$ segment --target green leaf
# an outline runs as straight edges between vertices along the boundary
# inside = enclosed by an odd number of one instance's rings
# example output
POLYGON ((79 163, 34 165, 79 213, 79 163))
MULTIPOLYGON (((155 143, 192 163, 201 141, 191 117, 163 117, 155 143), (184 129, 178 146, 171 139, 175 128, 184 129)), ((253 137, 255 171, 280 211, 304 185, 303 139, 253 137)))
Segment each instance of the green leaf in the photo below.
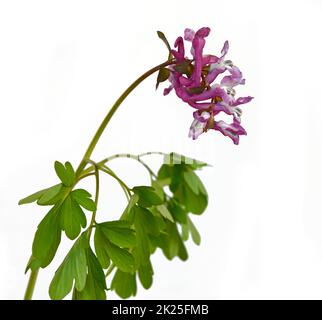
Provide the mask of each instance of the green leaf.
POLYGON ((152 212, 148 209, 138 206, 137 205, 134 209, 135 213, 135 218, 134 225, 139 223, 147 234, 155 235, 157 236, 158 235, 160 231, 158 226, 158 222, 156 218, 152 212))
POLYGON ((139 196, 135 194, 134 193, 131 197, 129 202, 128 205, 127 209, 130 210, 133 208, 138 201, 139 200, 139 196))
POLYGON ((42 190, 41 190, 30 195, 22 199, 18 202, 19 205, 28 204, 36 201, 49 189, 47 188, 42 190))
POLYGON ((160 197, 158 193, 156 192, 155 188, 147 186, 137 186, 132 189, 134 193, 138 195, 139 197, 138 204, 143 207, 150 207, 154 205, 159 205, 163 203, 164 199, 160 197))
POLYGON ((65 189, 64 189, 62 184, 58 184, 46 189, 46 190, 40 197, 37 202, 38 205, 52 205, 56 203, 60 200, 61 200, 64 195, 65 189))
POLYGON ((136 239, 134 231, 127 227, 124 227, 124 224, 118 223, 124 221, 114 221, 112 222, 108 222, 99 224, 100 227, 105 236, 106 237, 114 244, 121 247, 128 248, 134 247, 136 243, 136 239))
POLYGON ((71 290, 75 280, 75 287, 78 291, 82 291, 84 289, 86 282, 87 271, 87 267, 86 250, 88 246, 88 241, 87 237, 84 232, 82 235, 75 243, 56 272, 52 281, 49 288, 49 294, 52 300, 58 300, 63 299, 71 290))
MULTIPOLYGON (((198 170, 202 169, 202 168, 207 166, 211 166, 211 165, 201 161, 195 159, 191 159, 191 162, 190 160, 188 161, 186 160, 186 165, 190 167, 193 170, 198 170)), ((185 159, 190 159, 190 158, 185 157, 187 158, 185 159)))
POLYGON ((105 237, 100 228, 96 228, 94 237, 94 241, 95 251, 97 256, 100 263, 104 269, 108 268, 110 264, 110 258, 108 255, 106 250, 105 249, 105 237))
POLYGON ((165 221, 166 221, 157 209, 156 207, 153 207, 149 210, 152 212, 153 216, 153 220, 151 219, 152 224, 151 227, 151 231, 149 231, 147 232, 151 235, 157 236, 165 229, 166 225, 165 221))
POLYGON ((182 240, 181 242, 180 240, 179 245, 178 256, 182 261, 186 261, 188 258, 188 253, 186 248, 182 240))
POLYGON ((115 265, 121 270, 125 272, 133 272, 134 270, 134 259, 133 257, 127 250, 120 248, 117 246, 106 240, 105 245, 105 246, 107 253, 115 265))
POLYGON ((162 241, 158 244, 160 244, 164 254, 169 260, 171 260, 176 256, 178 256, 183 261, 187 260, 188 256, 188 254, 182 239, 178 231, 176 223, 172 223, 168 221, 166 221, 167 223, 167 227, 166 234, 162 234, 162 241))
POLYGON ((125 299, 130 297, 131 296, 135 296, 137 291, 136 278, 135 272, 134 274, 133 274, 122 272, 121 270, 117 270, 113 278, 111 285, 111 289, 113 289, 121 298, 125 299))
POLYGON ((139 278, 142 285, 145 289, 149 289, 152 285, 153 279, 153 274, 154 274, 152 266, 150 260, 148 260, 148 263, 144 265, 141 265, 138 271, 139 278))
POLYGON ((170 164, 183 164, 190 168, 190 169, 195 170, 200 169, 206 166, 210 166, 210 165, 206 163, 199 160, 194 159, 177 153, 176 153, 173 152, 168 155, 165 156, 165 163, 170 164))
POLYGON ((50 264, 55 255, 61 240, 60 217, 59 206, 54 206, 47 214, 42 220, 38 226, 34 239, 32 247, 32 254, 34 258, 41 267, 44 268, 50 264))
POLYGON ((130 199, 129 202, 121 216, 120 220, 129 220, 127 221, 133 222, 133 212, 132 210, 133 208, 137 203, 139 199, 139 196, 137 194, 133 194, 130 199))
POLYGON ((200 94, 201 93, 205 90, 206 86, 204 85, 201 86, 192 88, 191 88, 187 90, 188 92, 188 93, 196 95, 196 94, 200 94))
POLYGON ((173 166, 172 164, 171 166, 168 164, 163 164, 159 170, 158 173, 158 181, 169 180, 170 178, 170 182, 172 178, 174 173, 173 166))
POLYGON ((74 201, 72 197, 68 196, 65 200, 61 207, 61 226, 69 239, 74 240, 80 233, 82 227, 86 227, 87 222, 86 217, 84 213, 78 203, 74 201))
POLYGON ((69 179, 65 177, 69 174, 66 173, 66 169, 64 165, 60 162, 59 161, 55 161, 54 166, 56 173, 60 180, 65 184, 66 180, 67 180, 69 179))
POLYGON ((168 223, 168 227, 167 229, 168 235, 167 254, 169 259, 173 259, 178 253, 179 249, 180 237, 175 224, 172 224, 168 223))
POLYGON ((84 289, 82 291, 78 291, 75 287, 73 294, 73 300, 106 300, 106 295, 105 290, 107 289, 106 286, 105 276, 102 267, 99 262, 97 258, 91 248, 89 247, 86 252, 87 262, 88 268, 88 272, 84 289))
POLYGON ((174 222, 174 220, 172 216, 167 207, 163 204, 161 205, 160 205, 156 207, 158 211, 163 217, 171 221, 172 222, 174 222))
POLYGON ((97 253, 98 257, 103 267, 105 267, 107 261, 106 256, 108 256, 119 269, 125 272, 134 272, 134 259, 132 255, 128 251, 117 246, 110 242, 110 241, 106 236, 104 232, 101 227, 97 224, 95 234, 95 249, 98 245, 99 249, 97 253), (104 254, 100 251, 104 251, 104 254), (96 235, 98 232, 98 236, 96 235), (102 254, 103 258, 102 260, 102 254))
POLYGON ((166 186, 169 186, 171 182, 171 178, 165 178, 163 179, 158 179, 157 181, 159 186, 162 188, 166 186))
POLYGON ((190 230, 188 225, 187 224, 183 224, 181 225, 182 227, 182 234, 181 236, 183 241, 187 241, 189 238, 189 232, 190 230))
POLYGON ((188 172, 184 172, 184 179, 185 181, 193 192, 197 195, 200 193, 206 196, 207 196, 207 192, 202 182, 198 176, 192 171, 186 171, 188 172))
POLYGON ((75 189, 74 191, 73 189, 72 195, 76 201, 80 199, 82 200, 84 198, 91 198, 92 196, 87 190, 83 189, 75 189))
MULTIPOLYGON (((208 204, 208 197, 207 192, 203 184, 197 175, 194 173, 189 165, 181 164, 176 164, 170 165, 164 164, 160 169, 158 173, 158 179, 171 178, 170 189, 173 192, 175 200, 182 206, 186 212, 191 212, 197 214, 203 213, 206 208, 208 204)), ((169 160, 177 161, 178 159, 175 157, 169 160)))
MULTIPOLYGON (((174 192, 179 184, 180 184, 182 179, 181 175, 181 171, 182 171, 180 166, 176 165, 163 164, 159 170, 158 173, 158 181, 170 180, 169 187, 172 192, 174 192)), ((171 159, 166 159, 163 161, 169 162, 170 160, 171 159)))
POLYGON ((153 187, 156 193, 159 197, 159 198, 163 199, 165 198, 165 194, 163 188, 164 186, 162 184, 162 180, 161 182, 158 180, 152 180, 151 186, 153 187))
POLYGON ((118 228, 129 229, 131 227, 131 223, 129 221, 125 220, 112 220, 114 221, 109 221, 101 223, 98 225, 108 228, 118 228))
POLYGON ((70 185, 68 186, 70 186, 74 183, 75 177, 75 171, 71 163, 69 162, 65 162, 66 173, 68 177, 69 181, 68 181, 70 185))
POLYGON ((134 209, 135 213, 134 220, 134 224, 136 233, 137 241, 137 245, 136 250, 138 262, 139 265, 146 263, 150 256, 150 250, 149 239, 148 234, 146 228, 148 228, 149 227, 145 225, 146 218, 149 214, 153 215, 149 212, 146 212, 144 208, 139 207, 135 207, 134 209))
POLYGON ((199 194, 200 184, 202 184, 200 180, 196 175, 195 173, 191 171, 186 171, 188 172, 184 172, 183 176, 185 181, 193 192, 197 195, 199 194))
POLYGON ((205 210, 208 204, 208 196, 205 194, 201 193, 197 195, 191 190, 187 184, 181 184, 175 192, 174 195, 175 199, 185 206, 185 209, 189 212, 191 212, 195 214, 202 214, 205 210))
POLYGON ((59 161, 55 161, 55 165, 54 165, 56 173, 59 178, 65 186, 69 187, 73 185, 75 178, 75 173, 73 168, 71 164, 68 162, 65 163, 65 166, 61 163, 59 161))
POLYGON ((201 238, 199 233, 195 226, 189 217, 188 218, 188 224, 191 235, 193 240, 196 245, 200 245, 201 241, 201 238))
POLYGON ((174 219, 179 222, 184 224, 187 223, 187 212, 185 211, 183 206, 176 200, 172 198, 168 203, 168 208, 174 219))
POLYGON ((158 88, 160 83, 165 81, 168 80, 168 79, 170 75, 170 70, 166 68, 161 68, 159 71, 157 78, 156 87, 157 90, 158 88))
POLYGON ((81 189, 76 189, 71 193, 74 200, 85 209, 93 212, 96 211, 96 206, 95 202, 91 199, 91 194, 86 191, 87 190, 81 189))
POLYGON ((25 274, 27 273, 29 269, 33 271, 34 271, 40 268, 41 266, 41 262, 33 256, 31 256, 28 262, 25 270, 25 274))
POLYGON ((163 32, 159 31, 157 31, 158 37, 164 42, 166 46, 169 51, 169 60, 172 56, 171 51, 171 47, 163 32))
POLYGON ((148 209, 141 207, 137 206, 133 208, 134 212, 134 225, 136 233, 137 242, 136 251, 136 256, 138 265, 144 265, 149 258, 152 250, 149 235, 158 236, 160 232, 159 227, 157 220, 153 214, 148 209))
POLYGON ((179 63, 174 66, 174 69, 181 74, 185 74, 189 77, 191 76, 193 71, 193 67, 191 63, 188 61, 185 60, 179 63))

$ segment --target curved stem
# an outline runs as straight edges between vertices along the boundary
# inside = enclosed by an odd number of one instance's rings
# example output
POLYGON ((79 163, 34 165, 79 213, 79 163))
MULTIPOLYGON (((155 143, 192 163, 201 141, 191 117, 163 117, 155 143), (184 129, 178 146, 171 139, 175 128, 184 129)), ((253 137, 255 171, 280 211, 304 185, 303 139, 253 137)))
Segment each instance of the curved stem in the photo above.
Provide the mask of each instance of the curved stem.
POLYGON ((130 195, 130 191, 131 189, 127 186, 125 182, 118 177, 110 168, 104 165, 103 166, 99 166, 99 169, 106 173, 118 181, 121 186, 124 187, 128 194, 130 195))
POLYGON ((94 200, 96 207, 95 211, 93 211, 91 221, 88 230, 88 238, 90 239, 92 231, 92 227, 95 223, 96 214, 97 210, 99 195, 99 187, 100 189, 99 180, 99 170, 97 165, 94 161, 88 160, 86 161, 94 166, 95 170, 95 198, 94 200))
POLYGON ((28 283, 25 294, 24 299, 25 300, 31 300, 32 298, 33 293, 39 270, 39 268, 32 271, 31 271, 28 283))
POLYGON ((81 180, 89 176, 94 175, 95 175, 95 172, 90 172, 83 174, 78 177, 76 183, 76 184, 81 180))
MULTIPOLYGON (((143 153, 139 155, 127 154, 128 153, 120 154, 116 154, 106 158, 98 162, 97 165, 100 167, 104 165, 106 163, 115 159, 120 158, 127 158, 135 160, 142 164, 153 177, 156 177, 156 175, 153 171, 142 159, 140 158, 144 156, 157 154, 158 155, 166 155, 165 153, 159 152, 146 152, 148 153, 143 153)), ((90 166, 83 171, 83 175, 86 176, 94 173, 92 173, 92 172, 94 168, 93 166, 90 166)))
MULTIPOLYGON (((137 161, 142 165, 143 165, 148 172, 154 177, 156 177, 156 175, 150 167, 143 161, 140 158, 142 155, 122 154, 115 154, 115 155, 108 157, 101 161, 101 162, 105 163, 118 158, 127 158, 132 159, 137 161)), ((144 155, 146 154, 142 154, 144 155)))
POLYGON ((125 99, 141 82, 154 73, 162 68, 173 64, 173 60, 169 60, 147 71, 130 85, 117 100, 112 107, 106 116, 96 132, 88 147, 78 168, 77 167, 76 176, 80 175, 86 164, 86 161, 90 158, 95 147, 106 127, 114 114, 120 105, 125 99))
POLYGON ((130 189, 112 170, 108 167, 103 165, 100 165, 99 168, 100 170, 114 178, 119 184, 124 192, 124 193, 126 197, 127 201, 130 201, 131 196, 130 189))
POLYGON ((108 277, 114 269, 115 267, 116 266, 112 263, 109 267, 107 271, 106 272, 105 277, 108 277))
POLYGON ((167 154, 163 152, 156 151, 154 152, 147 152, 137 155, 140 157, 151 155, 159 155, 166 156, 167 154))
POLYGON ((138 162, 144 166, 149 173, 151 177, 152 180, 152 177, 157 178, 157 176, 151 168, 144 162, 139 158, 138 157, 138 162))

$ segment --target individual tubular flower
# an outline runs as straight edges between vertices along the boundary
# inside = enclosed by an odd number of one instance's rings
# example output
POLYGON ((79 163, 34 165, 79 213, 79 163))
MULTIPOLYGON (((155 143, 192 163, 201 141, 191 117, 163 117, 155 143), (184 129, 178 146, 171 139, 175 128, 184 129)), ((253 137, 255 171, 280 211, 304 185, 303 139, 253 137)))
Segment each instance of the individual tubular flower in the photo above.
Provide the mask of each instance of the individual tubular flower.
POLYGON ((236 117, 233 118, 233 123, 229 124, 221 120, 216 122, 214 119, 214 112, 201 111, 199 110, 193 113, 194 119, 191 125, 189 132, 189 137, 192 137, 193 140, 197 139, 203 132, 207 132, 209 129, 213 129, 219 131, 224 135, 232 139, 234 144, 239 144, 239 135, 247 135, 245 129, 241 126, 238 118, 236 117))
POLYGON ((189 131, 189 137, 196 140, 202 133, 212 129, 219 131, 224 135, 230 137, 236 145, 239 143, 239 136, 247 134, 245 130, 241 125, 241 116, 242 112, 239 106, 249 102, 254 98, 250 96, 235 98, 236 92, 235 88, 246 83, 242 73, 238 67, 234 65, 232 61, 225 59, 229 49, 229 42, 225 41, 219 57, 212 55, 203 53, 206 42, 205 38, 209 35, 211 29, 204 27, 195 32, 191 29, 185 29, 184 34, 184 38, 178 37, 175 42, 174 47, 170 52, 174 62, 168 69, 170 72, 168 79, 171 84, 168 88, 164 89, 164 95, 169 94, 173 89, 176 95, 193 108, 197 110, 193 113, 194 119, 189 131), (216 117, 221 111, 233 117, 233 122, 229 125, 223 121, 216 121, 216 117), (184 40, 191 43, 191 51, 192 58, 185 57, 185 51, 184 40), (217 79, 221 74, 223 79, 217 79))
POLYGON ((247 135, 246 131, 245 130, 240 124, 237 119, 233 118, 233 123, 229 124, 221 120, 222 121, 214 121, 214 129, 219 131, 224 135, 230 137, 234 143, 234 144, 238 145, 239 143, 239 136, 242 135, 247 135))
POLYGON ((209 120, 212 116, 209 112, 205 111, 203 111, 200 115, 198 111, 197 111, 195 112, 194 113, 194 119, 191 125, 189 132, 189 137, 190 137, 194 140, 198 138, 198 136, 204 132, 207 128, 209 120))
POLYGON ((238 67, 234 66, 233 66, 227 70, 231 73, 230 74, 229 76, 225 76, 221 81, 221 85, 224 86, 229 87, 231 88, 240 84, 245 84, 245 79, 243 79, 242 74, 238 67))

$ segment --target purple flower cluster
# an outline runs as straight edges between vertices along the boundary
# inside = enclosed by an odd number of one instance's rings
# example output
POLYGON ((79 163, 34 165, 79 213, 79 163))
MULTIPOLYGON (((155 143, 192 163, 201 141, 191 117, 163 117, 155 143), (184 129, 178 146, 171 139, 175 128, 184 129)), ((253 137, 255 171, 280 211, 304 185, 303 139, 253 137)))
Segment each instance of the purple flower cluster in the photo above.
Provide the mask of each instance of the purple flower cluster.
POLYGON ((199 135, 210 129, 218 130, 224 135, 230 137, 235 144, 239 144, 239 135, 246 135, 246 131, 241 125, 241 112, 240 105, 250 102, 253 98, 251 96, 235 98, 235 87, 246 83, 241 72, 230 60, 226 60, 226 55, 229 48, 229 42, 225 41, 220 57, 213 55, 204 55, 203 51, 205 44, 205 38, 210 34, 210 28, 204 27, 195 32, 190 29, 186 29, 184 33, 184 38, 180 37, 177 38, 174 45, 175 49, 170 51, 174 58, 175 64, 169 67, 170 73, 169 80, 172 84, 164 90, 164 95, 168 95, 173 88, 177 96, 196 110, 193 114, 194 119, 190 128, 189 135, 193 139, 197 139, 199 135), (215 116, 221 112, 223 112, 233 117, 233 122, 229 124, 223 121, 216 121, 215 116), (185 40, 191 43, 191 51, 192 59, 186 58, 185 53, 184 39, 185 40), (220 82, 218 78, 221 74, 222 76, 220 82))

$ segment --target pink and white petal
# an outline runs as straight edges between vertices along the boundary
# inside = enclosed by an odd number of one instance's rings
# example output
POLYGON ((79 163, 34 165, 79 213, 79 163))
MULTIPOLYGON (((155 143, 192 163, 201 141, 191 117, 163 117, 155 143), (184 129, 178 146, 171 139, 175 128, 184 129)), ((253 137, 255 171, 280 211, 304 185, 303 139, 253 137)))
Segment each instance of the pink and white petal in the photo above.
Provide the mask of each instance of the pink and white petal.
POLYGON ((242 73, 238 67, 234 66, 230 68, 227 68, 231 75, 230 76, 226 76, 222 79, 221 84, 221 85, 229 87, 233 87, 240 84, 245 84, 245 79, 242 78, 242 73))
POLYGON ((221 67, 219 64, 218 67, 213 69, 214 70, 212 70, 207 74, 206 79, 207 83, 209 84, 213 83, 213 81, 217 78, 219 74, 221 74, 226 71, 226 67, 221 67))
POLYGON ((242 73, 240 69, 236 66, 232 66, 229 70, 232 76, 236 78, 242 78, 242 73))
POLYGON ((229 104, 222 102, 220 103, 218 103, 214 106, 213 106, 212 110, 214 113, 215 116, 221 112, 227 113, 225 114, 229 115, 233 115, 234 113, 234 108, 229 105, 229 104))
POLYGON ((194 69, 191 78, 192 79, 195 86, 199 86, 201 77, 201 73, 203 65, 202 55, 203 49, 205 45, 205 41, 204 38, 200 37, 195 37, 192 42, 193 54, 195 61, 194 69))
POLYGON ((204 122, 199 122, 198 120, 194 119, 191 125, 189 130, 189 134, 188 136, 192 138, 194 140, 198 138, 204 131, 205 128, 207 124, 207 122, 203 123, 204 122))
POLYGON ((195 111, 193 114, 194 119, 198 120, 198 121, 203 123, 208 122, 208 121, 211 116, 211 114, 207 111, 201 111, 197 110, 199 111, 195 111))
POLYGON ((175 91, 178 97, 182 99, 185 102, 189 102, 189 101, 191 97, 190 95, 184 87, 180 86, 174 86, 175 91))
POLYGON ((210 28, 208 27, 203 27, 201 28, 196 32, 195 37, 200 37, 204 38, 208 36, 210 32, 210 28))
POLYGON ((247 134, 245 130, 240 124, 237 120, 234 119, 234 121, 232 124, 228 124, 225 122, 221 120, 222 121, 215 121, 215 124, 214 129, 221 132, 223 135, 228 137, 232 139, 233 143, 237 145, 239 144, 239 136, 242 135, 247 135, 247 134))
POLYGON ((231 103, 232 106, 237 106, 243 104, 245 104, 251 101, 254 97, 248 96, 246 97, 240 97, 236 100, 231 103))
POLYGON ((206 100, 211 99, 218 96, 219 97, 223 99, 226 98, 227 93, 226 93, 224 89, 217 85, 214 86, 209 89, 211 90, 206 90, 203 92, 199 94, 195 94, 190 97, 190 101, 202 101, 206 100))
POLYGON ((221 51, 222 57, 224 57, 228 52, 229 48, 229 44, 228 40, 226 40, 221 51))
POLYGON ((231 76, 227 76, 223 77, 223 78, 220 83, 223 86, 229 87, 233 87, 237 85, 236 80, 230 75, 231 76))
POLYGON ((163 94, 165 96, 169 94, 172 90, 173 89, 173 85, 168 86, 170 87, 164 89, 163 94))
POLYGON ((244 85, 245 83, 245 79, 239 78, 235 78, 232 76, 226 76, 221 80, 220 84, 223 86, 232 88, 238 85, 244 85))
POLYGON ((188 104, 192 107, 198 110, 203 110, 207 109, 213 105, 213 103, 209 102, 200 103, 191 101, 187 101, 188 104))
POLYGON ((171 50, 171 51, 175 58, 177 62, 180 62, 184 60, 185 54, 185 50, 184 46, 183 39, 182 37, 178 37, 176 40, 174 45, 177 50, 171 50))
POLYGON ((219 58, 217 56, 213 55, 204 55, 203 58, 203 65, 214 64, 218 62, 219 58))
POLYGON ((179 83, 184 86, 190 86, 192 84, 192 80, 189 79, 184 76, 180 76, 179 79, 179 83))
POLYGON ((191 29, 187 28, 184 31, 184 40, 188 41, 192 41, 195 35, 195 31, 191 29))

